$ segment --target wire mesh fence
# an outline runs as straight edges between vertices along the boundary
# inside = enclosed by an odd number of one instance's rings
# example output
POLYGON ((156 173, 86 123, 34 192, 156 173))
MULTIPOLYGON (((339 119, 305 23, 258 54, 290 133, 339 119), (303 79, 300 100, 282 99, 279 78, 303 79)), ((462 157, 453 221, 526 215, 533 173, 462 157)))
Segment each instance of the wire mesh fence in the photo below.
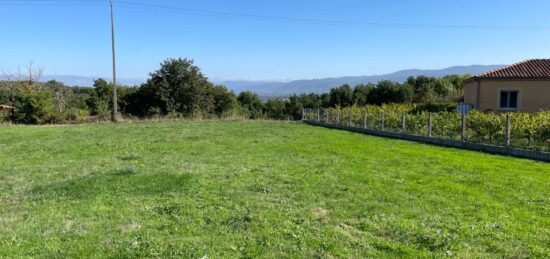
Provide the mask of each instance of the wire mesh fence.
POLYGON ((489 114, 473 111, 464 116, 456 112, 439 112, 435 113, 423 112, 414 113, 400 108, 383 109, 379 107, 351 107, 340 109, 336 108, 320 109, 304 109, 303 118, 307 121, 357 128, 430 137, 473 143, 546 152, 550 151, 550 112, 543 112, 530 114, 524 113, 489 114))

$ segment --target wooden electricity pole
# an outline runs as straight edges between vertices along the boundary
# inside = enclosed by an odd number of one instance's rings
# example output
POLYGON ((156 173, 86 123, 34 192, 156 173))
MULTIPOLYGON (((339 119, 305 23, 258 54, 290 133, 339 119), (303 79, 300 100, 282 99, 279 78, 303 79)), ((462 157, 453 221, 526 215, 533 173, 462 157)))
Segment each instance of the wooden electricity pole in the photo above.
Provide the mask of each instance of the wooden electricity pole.
POLYGON ((115 44, 115 39, 114 20, 113 7, 112 0, 110 0, 111 21, 112 51, 112 56, 113 84, 113 104, 111 118, 112 122, 118 122, 118 101, 117 92, 116 71, 116 65, 115 44))

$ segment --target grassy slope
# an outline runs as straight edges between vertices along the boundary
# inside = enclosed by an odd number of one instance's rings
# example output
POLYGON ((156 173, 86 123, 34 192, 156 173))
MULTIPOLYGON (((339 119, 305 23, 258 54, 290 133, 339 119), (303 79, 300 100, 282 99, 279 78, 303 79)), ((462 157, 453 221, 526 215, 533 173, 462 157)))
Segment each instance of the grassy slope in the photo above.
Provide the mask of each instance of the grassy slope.
POLYGON ((174 123, 157 123, 36 127, 0 127, 0 241, 0 256, 56 256, 133 257, 144 256, 203 257, 314 257, 415 256, 424 257, 452 255, 462 257, 550 257, 550 164, 384 139, 290 123, 264 122, 178 122, 174 123))

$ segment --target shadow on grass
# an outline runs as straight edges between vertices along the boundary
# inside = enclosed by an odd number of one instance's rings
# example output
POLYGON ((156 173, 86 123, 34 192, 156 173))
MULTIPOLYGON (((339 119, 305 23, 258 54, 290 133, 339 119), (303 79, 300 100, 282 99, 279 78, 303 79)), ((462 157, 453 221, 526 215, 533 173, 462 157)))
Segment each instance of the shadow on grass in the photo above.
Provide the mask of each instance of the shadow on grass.
POLYGON ((39 200, 80 200, 93 199, 102 196, 107 196, 116 198, 142 196, 151 196, 166 193, 179 193, 183 194, 188 193, 193 184, 193 176, 186 174, 154 173, 137 173, 133 170, 129 169, 124 169, 108 174, 98 175, 68 180, 47 185, 39 186, 31 190, 29 197, 39 200))

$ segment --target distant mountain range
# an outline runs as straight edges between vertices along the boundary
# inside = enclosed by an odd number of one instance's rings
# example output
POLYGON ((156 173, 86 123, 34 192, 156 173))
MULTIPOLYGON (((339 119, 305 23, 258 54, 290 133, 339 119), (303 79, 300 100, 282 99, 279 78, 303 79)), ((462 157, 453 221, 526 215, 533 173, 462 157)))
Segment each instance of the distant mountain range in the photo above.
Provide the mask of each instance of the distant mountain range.
POLYGON ((309 93, 322 93, 327 92, 332 88, 345 84, 353 86, 363 83, 376 83, 383 80, 389 80, 399 82, 404 82, 409 76, 418 76, 422 75, 434 77, 440 77, 453 74, 468 74, 475 75, 484 73, 504 66, 502 65, 491 65, 487 66, 479 65, 474 65, 470 66, 457 66, 439 70, 424 70, 416 69, 404 70, 389 74, 383 75, 331 78, 307 80, 299 80, 287 82, 244 81, 226 81, 218 82, 237 92, 248 91, 252 91, 263 97, 276 96, 287 96, 292 94, 309 93))
MULTIPOLYGON (((68 86, 92 87, 95 79, 102 78, 109 81, 112 79, 103 77, 95 76, 84 76, 62 75, 44 75, 40 77, 40 81, 45 82, 52 80, 57 80, 55 81, 61 82, 68 86)), ((139 85, 147 80, 141 79, 132 79, 122 78, 117 80, 117 84, 130 86, 139 85)), ((4 80, 8 79, 8 76, 0 74, 0 80, 4 80)))
MULTIPOLYGON (((454 74, 470 74, 474 75, 486 72, 502 67, 504 65, 491 65, 487 66, 479 65, 471 66, 457 66, 439 70, 424 70, 416 69, 404 70, 384 75, 347 77, 332 78, 305 80, 299 80, 287 82, 251 81, 240 80, 226 81, 218 81, 217 84, 222 84, 226 86, 237 93, 244 91, 252 91, 263 97, 286 96, 293 94, 310 93, 319 93, 328 92, 331 88, 346 84, 353 86, 363 83, 376 83, 382 80, 389 80, 399 82, 404 82, 408 77, 421 75, 437 77, 454 74)), ((69 76, 67 75, 46 75, 42 77, 42 81, 56 80, 70 86, 93 86, 93 80, 100 77, 69 76)), ((119 84, 128 85, 139 85, 146 81, 143 79, 118 79, 119 84)))
MULTIPOLYGON (((54 80, 62 82, 66 85, 71 86, 78 86, 89 87, 93 86, 94 80, 100 78, 102 78, 110 81, 112 79, 110 78, 86 76, 59 75, 58 75, 45 75, 41 77, 41 81, 47 81, 54 80)), ((117 78, 117 84, 130 86, 139 85, 145 82, 147 80, 141 79, 117 78)))

